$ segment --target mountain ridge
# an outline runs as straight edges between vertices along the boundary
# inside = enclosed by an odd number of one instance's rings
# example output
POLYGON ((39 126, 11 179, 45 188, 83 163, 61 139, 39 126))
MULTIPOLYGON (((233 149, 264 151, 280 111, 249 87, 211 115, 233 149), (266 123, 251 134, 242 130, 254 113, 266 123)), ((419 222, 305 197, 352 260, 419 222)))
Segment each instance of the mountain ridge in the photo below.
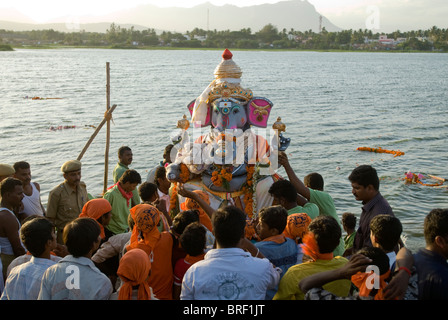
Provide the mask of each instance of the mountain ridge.
MULTIPOLYGON (((0 29, 5 29, 17 31, 29 31, 22 28, 26 27, 36 29, 52 29, 65 32, 84 30, 88 32, 105 32, 112 22, 122 27, 131 26, 138 30, 151 28, 157 31, 163 30, 167 31, 182 32, 190 31, 196 28, 207 30, 225 30, 238 31, 249 27, 255 33, 268 24, 272 24, 279 30, 318 31, 320 23, 320 15, 312 4, 305 0, 282 1, 272 4, 261 4, 243 7, 228 4, 221 6, 217 6, 208 2, 189 8, 172 7, 162 8, 151 4, 139 5, 133 8, 119 11, 99 16, 62 17, 47 23, 41 23, 22 25, 18 23, 11 24, 16 30, 9 28, 5 17, 0 15, 0 29)), ((322 26, 328 31, 340 31, 341 29, 329 21, 326 17, 322 16, 322 26)))

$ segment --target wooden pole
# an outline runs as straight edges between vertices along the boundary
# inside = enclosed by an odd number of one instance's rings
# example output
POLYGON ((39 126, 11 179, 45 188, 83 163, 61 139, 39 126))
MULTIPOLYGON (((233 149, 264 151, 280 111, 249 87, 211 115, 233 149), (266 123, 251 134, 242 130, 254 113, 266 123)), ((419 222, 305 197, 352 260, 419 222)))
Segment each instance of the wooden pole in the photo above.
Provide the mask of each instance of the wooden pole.
MULTIPOLYGON (((104 177, 103 190, 103 194, 107 191, 108 173, 108 158, 109 154, 110 138, 110 116, 106 118, 107 122, 106 142, 105 157, 105 166, 104 177)), ((110 108, 110 63, 106 61, 106 76, 107 80, 106 89, 106 101, 107 99, 106 108, 106 112, 109 112, 110 108)))
POLYGON ((118 105, 114 105, 108 110, 110 111, 106 112, 104 117, 102 121, 98 126, 88 141, 83 149, 79 155, 77 159, 78 160, 80 161, 88 148, 104 124, 106 123, 107 119, 111 117, 113 112, 117 106, 118 105))

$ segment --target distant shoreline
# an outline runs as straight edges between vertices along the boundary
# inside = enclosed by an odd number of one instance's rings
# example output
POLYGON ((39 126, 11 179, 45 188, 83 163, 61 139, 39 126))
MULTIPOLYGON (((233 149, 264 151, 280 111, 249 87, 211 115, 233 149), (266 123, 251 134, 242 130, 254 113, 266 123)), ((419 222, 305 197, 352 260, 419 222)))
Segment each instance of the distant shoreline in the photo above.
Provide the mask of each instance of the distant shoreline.
MULTIPOLYGON (((59 45, 55 46, 49 45, 29 45, 25 46, 10 46, 13 50, 2 50, 0 45, 0 51, 13 51, 16 49, 32 49, 47 50, 70 49, 93 49, 116 50, 134 50, 138 51, 145 50, 189 50, 212 51, 221 51, 226 48, 198 48, 158 46, 145 46, 141 47, 123 46, 63 46, 59 45)), ((362 50, 332 49, 311 49, 289 48, 259 48, 255 49, 239 48, 235 48, 229 47, 228 49, 232 51, 261 51, 284 52, 327 52, 331 53, 338 52, 371 53, 443 53, 448 53, 443 51, 430 50, 362 50)))

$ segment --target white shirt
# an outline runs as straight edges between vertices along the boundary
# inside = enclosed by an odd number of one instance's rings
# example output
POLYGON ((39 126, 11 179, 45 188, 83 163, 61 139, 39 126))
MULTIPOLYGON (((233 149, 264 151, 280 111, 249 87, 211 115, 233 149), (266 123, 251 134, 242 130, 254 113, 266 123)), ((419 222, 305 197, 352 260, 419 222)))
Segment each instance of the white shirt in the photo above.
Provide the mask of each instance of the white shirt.
POLYGON ((222 249, 213 249, 207 252, 203 260, 195 263, 188 269, 183 278, 180 300, 264 300, 268 289, 273 289, 278 285, 280 278, 281 270, 278 268, 274 268, 268 259, 254 258, 247 252, 239 248, 226 248, 222 249))
POLYGON ((40 292, 38 298, 40 300, 108 300, 112 292, 112 284, 108 277, 99 270, 90 259, 83 257, 76 258, 69 254, 56 264, 47 269, 43 276, 40 292))
POLYGON ((165 201, 166 207, 166 211, 169 212, 170 206, 170 197, 169 195, 164 193, 158 189, 157 188, 159 199, 164 199, 165 201))

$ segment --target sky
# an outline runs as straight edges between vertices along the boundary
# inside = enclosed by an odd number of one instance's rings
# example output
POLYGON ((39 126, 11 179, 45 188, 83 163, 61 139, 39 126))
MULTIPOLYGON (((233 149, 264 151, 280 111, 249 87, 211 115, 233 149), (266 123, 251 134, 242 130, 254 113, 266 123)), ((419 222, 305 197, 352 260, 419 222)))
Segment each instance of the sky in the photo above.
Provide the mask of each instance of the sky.
MULTIPOLYGON (((435 25, 441 28, 447 28, 448 0, 308 0, 318 11, 336 25, 344 29, 375 28, 379 29, 380 22, 397 30, 406 23, 415 26, 414 30, 420 28, 425 29, 435 25)), ((275 3, 282 0, 145 0, 0 0, 0 10, 11 9, 15 10, 39 23, 45 23, 57 18, 68 16, 99 16, 125 9, 132 8, 142 4, 151 4, 163 7, 177 6, 182 7, 192 7, 207 2, 217 5, 231 4, 238 6, 246 6, 267 3, 275 3)))

